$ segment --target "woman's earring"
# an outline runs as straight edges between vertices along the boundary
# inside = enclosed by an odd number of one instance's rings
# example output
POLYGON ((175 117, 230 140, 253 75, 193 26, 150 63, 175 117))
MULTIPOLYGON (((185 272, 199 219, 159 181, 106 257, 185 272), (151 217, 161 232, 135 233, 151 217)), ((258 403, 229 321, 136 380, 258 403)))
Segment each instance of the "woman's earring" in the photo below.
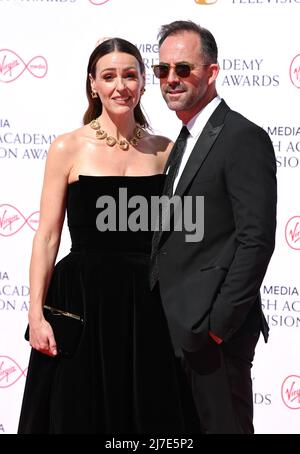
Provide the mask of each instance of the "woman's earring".
POLYGON ((92 90, 91 93, 91 97, 94 99, 98 97, 98 96, 97 92, 96 92, 92 90))

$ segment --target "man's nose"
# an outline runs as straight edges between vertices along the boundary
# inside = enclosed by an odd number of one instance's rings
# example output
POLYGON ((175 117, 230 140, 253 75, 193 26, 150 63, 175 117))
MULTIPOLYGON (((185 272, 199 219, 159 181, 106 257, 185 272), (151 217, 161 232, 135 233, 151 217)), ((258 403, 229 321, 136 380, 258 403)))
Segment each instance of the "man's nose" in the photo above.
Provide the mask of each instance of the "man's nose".
POLYGON ((167 75, 167 80, 168 84, 172 85, 173 84, 177 84, 179 81, 179 79, 176 73, 175 67, 170 67, 169 70, 168 77, 167 75))

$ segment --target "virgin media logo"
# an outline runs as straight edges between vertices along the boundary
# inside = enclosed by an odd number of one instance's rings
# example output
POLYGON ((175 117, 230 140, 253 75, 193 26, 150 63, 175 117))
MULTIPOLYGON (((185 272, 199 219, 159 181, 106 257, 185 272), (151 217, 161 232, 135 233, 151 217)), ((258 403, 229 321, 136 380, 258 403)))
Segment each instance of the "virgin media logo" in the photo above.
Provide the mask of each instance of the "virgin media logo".
POLYGON ((283 402, 288 408, 293 409, 300 409, 300 376, 296 375, 291 375, 286 378, 283 383, 281 389, 281 395, 283 402))
POLYGON ((285 236, 287 243, 292 249, 296 250, 300 250, 300 216, 293 216, 287 223, 285 230, 285 236))
POLYGON ((0 49, 0 82, 8 83, 14 81, 18 78, 23 74, 25 70, 28 70, 31 75, 38 78, 44 78, 47 72, 48 68, 46 59, 42 56, 37 56, 32 58, 27 64, 23 61, 21 57, 17 55, 14 51, 7 49, 0 49))
POLYGON ((0 388, 7 388, 13 385, 22 377, 26 377, 27 368, 23 370, 18 364, 15 360, 7 356, 0 356, 0 388))
POLYGON ((92 4, 97 6, 102 5, 108 2, 110 0, 89 0, 90 4, 91 2, 92 4))
POLYGON ((0 204, 0 236, 11 236, 19 232, 25 225, 29 226, 32 230, 36 231, 39 221, 39 211, 35 211, 27 217, 26 217, 15 207, 9 204, 0 204))
POLYGON ((291 81, 296 88, 300 88, 300 54, 299 54, 295 56, 291 63, 290 68, 290 77, 291 81))

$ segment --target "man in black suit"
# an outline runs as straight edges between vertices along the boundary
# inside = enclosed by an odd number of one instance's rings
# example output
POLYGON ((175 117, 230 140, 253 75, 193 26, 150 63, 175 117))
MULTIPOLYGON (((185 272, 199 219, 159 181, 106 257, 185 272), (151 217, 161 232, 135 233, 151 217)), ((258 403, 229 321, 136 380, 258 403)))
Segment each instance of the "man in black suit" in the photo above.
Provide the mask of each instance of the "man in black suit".
POLYGON ((199 431, 203 433, 253 433, 253 403, 251 369, 256 345, 261 331, 267 342, 268 327, 261 308, 260 288, 274 249, 276 224, 276 165, 273 146, 269 137, 264 130, 233 110, 218 96, 215 84, 219 69, 217 61, 217 44, 209 31, 190 21, 176 21, 161 27, 159 35, 159 65, 153 65, 154 74, 160 79, 161 92, 169 108, 173 110, 188 130, 185 138, 176 141, 169 160, 167 186, 173 185, 173 194, 181 196, 183 201, 186 196, 204 196, 204 235, 201 241, 186 241, 187 231, 155 232, 153 241, 152 260, 150 281, 152 288, 159 283, 162 299, 175 349, 191 389, 199 424, 199 431), (178 164, 174 180, 175 160, 178 164), (178 157, 179 147, 182 156, 178 157))

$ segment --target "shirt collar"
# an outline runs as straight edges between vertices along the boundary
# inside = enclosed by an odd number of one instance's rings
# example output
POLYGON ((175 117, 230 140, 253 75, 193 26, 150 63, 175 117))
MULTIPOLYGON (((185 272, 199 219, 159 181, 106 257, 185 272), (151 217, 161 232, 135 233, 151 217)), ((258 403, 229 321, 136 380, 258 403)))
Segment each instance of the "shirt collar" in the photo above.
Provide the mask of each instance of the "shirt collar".
POLYGON ((208 120, 221 101, 221 99, 219 95, 218 95, 211 101, 191 119, 186 125, 190 133, 191 137, 195 138, 199 136, 208 120))

